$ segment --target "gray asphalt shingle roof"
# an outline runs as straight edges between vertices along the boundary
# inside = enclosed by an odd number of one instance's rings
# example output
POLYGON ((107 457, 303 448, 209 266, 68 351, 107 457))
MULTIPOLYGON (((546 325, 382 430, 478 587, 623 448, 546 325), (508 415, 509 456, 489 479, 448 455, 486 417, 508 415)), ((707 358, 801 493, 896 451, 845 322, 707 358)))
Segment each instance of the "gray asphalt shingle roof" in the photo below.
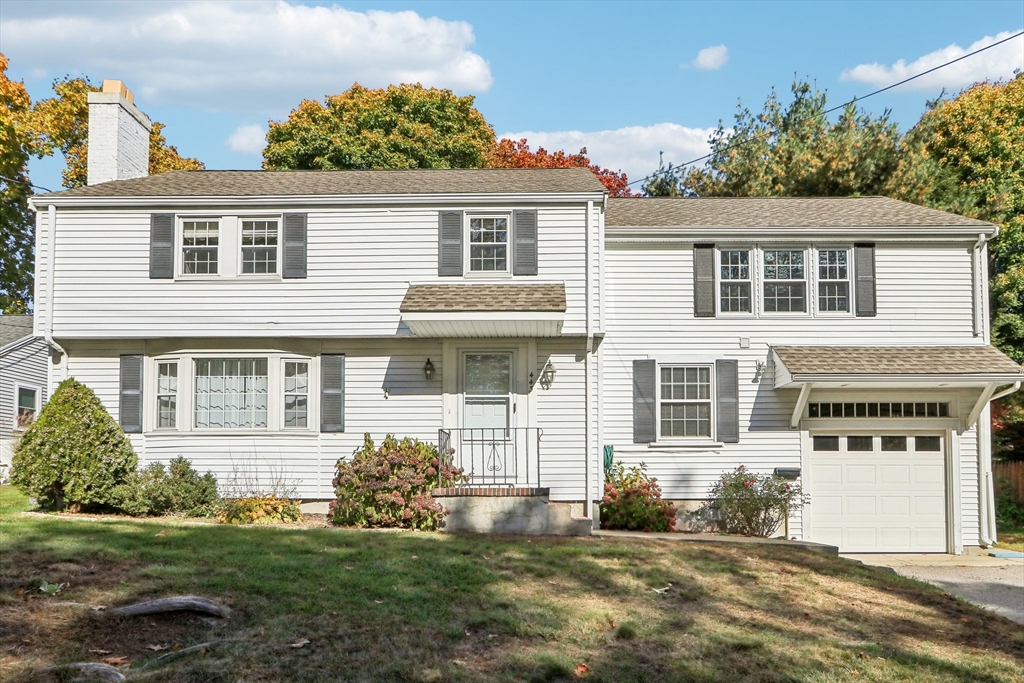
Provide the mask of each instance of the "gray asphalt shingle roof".
POLYGON ((585 168, 561 168, 557 169, 427 169, 393 170, 283 171, 175 171, 129 180, 114 181, 42 195, 46 198, 97 197, 218 197, 239 196, 319 196, 342 195, 540 193, 601 193, 606 190, 590 170, 585 168))
POLYGON ((1021 373, 1024 368, 997 349, 991 346, 881 347, 809 346, 778 346, 772 348, 788 371, 794 375, 813 374, 880 374, 903 375, 938 374, 1006 374, 1021 373))
POLYGON ((0 348, 4 347, 13 342, 33 334, 33 315, 0 315, 0 348))
POLYGON ((400 307, 401 313, 440 312, 564 312, 566 308, 566 297, 564 284, 458 284, 414 285, 410 286, 400 307))
POLYGON ((662 227, 779 227, 933 227, 952 226, 991 227, 989 223, 884 197, 866 197, 782 198, 609 198, 606 213, 606 226, 647 228, 662 227))

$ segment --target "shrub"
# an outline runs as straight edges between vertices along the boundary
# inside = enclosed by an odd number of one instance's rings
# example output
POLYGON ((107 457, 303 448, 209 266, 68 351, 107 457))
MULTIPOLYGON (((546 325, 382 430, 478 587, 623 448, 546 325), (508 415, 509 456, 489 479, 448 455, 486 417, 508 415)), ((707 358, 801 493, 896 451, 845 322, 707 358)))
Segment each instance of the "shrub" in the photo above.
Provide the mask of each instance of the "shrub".
POLYGON ((369 434, 365 434, 363 447, 355 451, 350 460, 339 460, 336 469, 337 474, 333 482, 337 497, 330 505, 330 516, 335 524, 366 527, 402 527, 429 531, 439 527, 447 511, 431 495, 431 489, 449 486, 462 480, 462 470, 451 465, 447 459, 442 459, 435 445, 408 438, 399 441, 389 434, 377 448, 369 434))
POLYGON ((647 476, 645 463, 628 469, 621 463, 616 463, 607 474, 603 496, 600 506, 601 527, 607 529, 621 529, 665 532, 674 530, 676 522, 676 509, 674 505, 661 499, 661 490, 656 478, 647 476))
POLYGON ((281 497, 276 494, 266 494, 225 500, 217 517, 221 523, 236 524, 267 524, 294 522, 301 520, 301 512, 299 508, 299 502, 287 497, 281 497))
POLYGON ((1014 498, 1012 483, 1007 477, 1003 477, 997 482, 995 503, 996 509, 996 521, 997 531, 1008 531, 1020 529, 1024 529, 1024 506, 1014 498))
POLYGON ((726 532, 744 535, 766 537, 776 532, 791 511, 798 510, 806 504, 807 498, 802 492, 800 486, 774 475, 754 474, 741 465, 731 472, 724 473, 709 491, 709 499, 703 503, 697 513, 698 517, 706 519, 717 518, 726 532))
POLYGON ((14 484, 36 499, 42 507, 59 510, 68 509, 108 508, 116 505, 115 488, 129 480, 137 468, 137 458, 128 439, 120 427, 111 417, 91 389, 70 377, 61 383, 39 415, 21 437, 15 447, 11 479, 14 484))
POLYGON ((117 488, 117 507, 126 513, 138 516, 171 514, 192 517, 212 516, 217 510, 220 499, 215 476, 209 472, 201 476, 183 456, 170 461, 168 468, 159 462, 153 463, 133 475, 128 482, 117 488))

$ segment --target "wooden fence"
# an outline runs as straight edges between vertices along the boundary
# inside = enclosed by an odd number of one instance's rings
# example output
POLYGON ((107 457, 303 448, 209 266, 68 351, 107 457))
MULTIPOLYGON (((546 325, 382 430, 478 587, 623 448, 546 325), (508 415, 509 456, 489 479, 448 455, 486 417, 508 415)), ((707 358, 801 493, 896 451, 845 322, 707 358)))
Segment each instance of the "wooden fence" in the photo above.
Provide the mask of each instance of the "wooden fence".
POLYGON ((1024 461, 1006 461, 1002 462, 993 462, 993 476, 997 493, 1002 490, 1003 485, 1007 486, 1013 493, 1014 498, 1023 505, 1024 503, 1024 461))

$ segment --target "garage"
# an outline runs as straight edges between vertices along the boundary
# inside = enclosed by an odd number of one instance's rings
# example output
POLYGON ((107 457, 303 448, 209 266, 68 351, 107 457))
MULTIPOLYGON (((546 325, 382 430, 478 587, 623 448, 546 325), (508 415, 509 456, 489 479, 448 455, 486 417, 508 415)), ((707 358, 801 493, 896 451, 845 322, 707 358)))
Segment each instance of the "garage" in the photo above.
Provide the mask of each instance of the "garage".
POLYGON ((939 432, 819 433, 810 434, 810 457, 809 506, 810 540, 838 546, 841 552, 947 552, 945 461, 945 437, 939 432))

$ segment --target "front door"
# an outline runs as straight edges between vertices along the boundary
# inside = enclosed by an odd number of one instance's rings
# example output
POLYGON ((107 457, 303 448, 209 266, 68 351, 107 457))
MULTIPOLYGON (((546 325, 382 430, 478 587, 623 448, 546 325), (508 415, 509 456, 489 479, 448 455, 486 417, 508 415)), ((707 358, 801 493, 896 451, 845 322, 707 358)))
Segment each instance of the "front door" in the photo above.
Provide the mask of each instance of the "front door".
POLYGON ((462 467, 473 483, 516 484, 517 462, 514 433, 516 415, 514 354, 506 351, 480 351, 461 353, 460 393, 462 398, 460 439, 462 467))

